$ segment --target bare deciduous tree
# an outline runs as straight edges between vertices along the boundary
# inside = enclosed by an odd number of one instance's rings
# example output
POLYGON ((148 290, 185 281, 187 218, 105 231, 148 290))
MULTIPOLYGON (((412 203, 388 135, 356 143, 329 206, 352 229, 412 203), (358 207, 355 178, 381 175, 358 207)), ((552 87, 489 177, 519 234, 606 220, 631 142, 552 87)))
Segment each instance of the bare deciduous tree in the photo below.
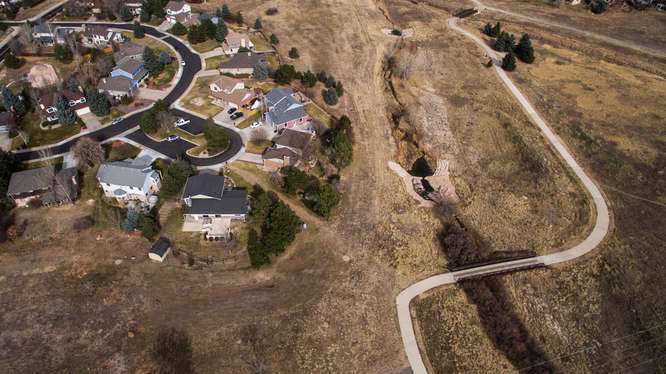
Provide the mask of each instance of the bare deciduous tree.
POLYGON ((392 72, 402 79, 409 79, 416 71, 423 71, 432 64, 434 57, 432 51, 417 47, 415 51, 409 50, 404 50, 391 60, 392 72))
POLYGON ((113 65, 109 58, 103 56, 99 56, 96 58, 95 65, 96 67, 101 76, 105 76, 109 74, 111 71, 113 67, 113 65))
POLYGON ((176 121, 176 117, 173 115, 168 111, 161 111, 156 115, 156 120, 159 126, 166 131, 170 131, 174 126, 174 122, 176 121))
POLYGON ((250 135, 250 140, 260 142, 268 139, 266 132, 264 129, 259 128, 252 131, 250 135))
POLYGON ((77 160, 79 168, 83 171, 85 171, 101 163, 104 159, 104 151, 99 143, 88 137, 82 137, 72 149, 72 153, 77 160))

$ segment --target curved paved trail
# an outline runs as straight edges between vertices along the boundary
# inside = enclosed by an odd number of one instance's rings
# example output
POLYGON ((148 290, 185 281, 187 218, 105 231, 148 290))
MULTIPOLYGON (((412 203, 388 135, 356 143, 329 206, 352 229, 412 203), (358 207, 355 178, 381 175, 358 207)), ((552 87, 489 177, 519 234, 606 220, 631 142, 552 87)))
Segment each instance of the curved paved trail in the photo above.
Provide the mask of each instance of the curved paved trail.
POLYGON ((487 6, 476 0, 471 0, 477 5, 479 12, 485 9, 524 19, 541 24, 556 27, 581 34, 586 37, 593 38, 614 45, 631 49, 661 57, 666 57, 666 52, 647 47, 631 42, 621 40, 602 35, 577 28, 559 23, 550 21, 545 19, 526 15, 498 8, 487 6))
POLYGON ((562 141, 553 132, 507 75, 505 71, 500 68, 501 62, 496 53, 475 35, 457 26, 456 17, 449 19, 449 26, 468 37, 484 49, 489 56, 495 61, 494 69, 510 91, 521 104, 529 116, 579 179, 584 187, 592 198, 596 211, 596 222, 592 231, 587 238, 574 247, 557 253, 488 265, 437 275, 418 282, 403 290, 396 299, 400 329, 406 353, 414 374, 428 373, 420 354, 413 327, 409 306, 412 299, 422 293, 439 286, 454 283, 461 278, 486 275, 506 271, 514 271, 539 266, 555 264, 568 261, 584 255, 596 248, 608 232, 610 219, 607 205, 600 190, 568 151, 562 141))

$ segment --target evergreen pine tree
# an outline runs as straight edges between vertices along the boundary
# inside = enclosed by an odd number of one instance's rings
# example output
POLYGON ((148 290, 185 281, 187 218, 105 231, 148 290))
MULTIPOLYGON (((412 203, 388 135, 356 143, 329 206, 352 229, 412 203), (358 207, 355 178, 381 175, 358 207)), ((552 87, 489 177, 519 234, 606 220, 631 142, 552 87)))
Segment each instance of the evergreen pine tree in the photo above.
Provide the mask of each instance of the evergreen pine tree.
POLYGON ((106 97, 103 93, 99 92, 95 89, 89 91, 90 92, 88 96, 88 102, 90 110, 92 113, 99 117, 109 114, 110 110, 110 103, 106 97))
POLYGON ((187 34, 188 30, 187 29, 182 23, 178 22, 177 22, 167 31, 175 35, 181 36, 187 34))
POLYGON ((297 48, 293 47, 292 47, 288 53, 288 56, 293 59, 298 59, 300 56, 298 51, 297 48))
POLYGON ((512 52, 510 52, 506 54, 502 60, 502 68, 507 71, 514 71, 516 68, 516 61, 515 57, 512 52))
POLYGON ((484 26, 483 33, 489 36, 492 36, 493 32, 493 26, 489 23, 488 23, 484 26))
POLYGON ((253 70, 253 77, 257 80, 263 80, 267 78, 268 74, 267 69, 265 65, 262 61, 258 61, 254 67, 253 70))
POLYGON ((69 81, 68 82, 68 88, 72 91, 76 92, 79 91, 80 83, 75 77, 70 77, 69 81))
POLYGON ((277 44, 275 45, 279 44, 279 40, 277 36, 275 34, 271 34, 270 37, 270 43, 273 44, 277 44))
POLYGON ((140 17, 140 21, 145 23, 149 22, 151 18, 151 14, 148 10, 145 4, 144 5, 141 9, 140 17))
POLYGON ((254 27, 256 29, 262 29, 263 25, 262 27, 261 19, 260 18, 256 18, 255 20, 254 27))
POLYGON ((210 39, 215 38, 216 34, 216 25, 209 19, 203 19, 200 24, 200 28, 205 35, 207 39, 210 39))
POLYGON ((494 27, 492 29, 490 36, 495 37, 499 37, 501 33, 501 25, 499 21, 498 21, 494 27))
POLYGON ((521 60, 527 63, 533 63, 535 59, 534 52, 529 34, 524 34, 521 38, 516 48, 516 53, 521 60))
POLYGON ((134 24, 133 33, 134 31, 134 37, 140 39, 144 37, 144 30, 142 25, 137 21, 135 21, 134 24))
POLYGON ((342 84, 339 80, 336 84, 335 89, 338 97, 342 97, 344 93, 344 89, 342 84))
POLYGON ((326 83, 328 77, 326 72, 324 71, 320 71, 317 75, 317 80, 323 83, 326 83))
POLYGON ((123 21, 127 22, 133 19, 134 18, 129 8, 125 5, 124 5, 120 7, 119 16, 123 21))
POLYGON ((236 16, 236 21, 240 24, 244 23, 243 22, 243 16, 241 12, 239 11, 236 16))
POLYGON ((326 103, 330 106, 334 106, 334 105, 338 104, 338 96, 336 91, 335 88, 330 88, 322 91, 323 98, 326 103))
POLYGON ((221 42, 225 39, 228 34, 228 29, 225 23, 222 19, 218 19, 218 23, 216 26, 215 39, 220 42, 221 42))
POLYGON ((222 18, 226 21, 228 21, 232 19, 231 13, 226 3, 222 5, 222 8, 221 12, 222 14, 222 18))
POLYGON ((10 51, 10 53, 9 51, 5 57, 4 62, 5 66, 12 69, 16 69, 21 66, 22 61, 18 58, 17 58, 15 54, 10 51))
POLYGON ((224 16, 222 10, 219 8, 217 8, 215 13, 217 18, 219 19, 223 19, 224 16))
POLYGON ((74 112, 69 105, 67 99, 63 96, 58 96, 56 99, 55 104, 57 111, 56 115, 60 124, 65 126, 75 123, 77 118, 74 112))

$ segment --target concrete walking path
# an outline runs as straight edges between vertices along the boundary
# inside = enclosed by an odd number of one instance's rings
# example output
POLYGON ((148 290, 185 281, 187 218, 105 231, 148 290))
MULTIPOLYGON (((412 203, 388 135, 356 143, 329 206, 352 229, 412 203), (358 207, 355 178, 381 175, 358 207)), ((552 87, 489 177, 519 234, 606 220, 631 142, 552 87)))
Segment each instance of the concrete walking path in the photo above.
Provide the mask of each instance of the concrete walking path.
POLYGON ((495 61, 495 70, 510 91, 520 103, 526 112, 578 178, 591 197, 597 213, 594 228, 587 238, 572 248, 556 253, 495 264, 487 265, 433 276, 409 286, 399 294, 396 300, 399 324, 406 353, 414 374, 426 374, 427 370, 421 356, 413 327, 409 306, 413 298, 427 291, 439 286, 455 283, 458 278, 472 274, 476 276, 495 273, 499 270, 516 270, 538 265, 549 265, 565 262, 584 255, 596 248, 609 231, 610 219, 608 208, 600 190, 568 151, 563 142, 553 132, 507 75, 505 71, 500 68, 501 64, 497 55, 494 51, 475 35, 457 26, 456 17, 449 19, 449 26, 468 37, 484 49, 489 56, 495 61))

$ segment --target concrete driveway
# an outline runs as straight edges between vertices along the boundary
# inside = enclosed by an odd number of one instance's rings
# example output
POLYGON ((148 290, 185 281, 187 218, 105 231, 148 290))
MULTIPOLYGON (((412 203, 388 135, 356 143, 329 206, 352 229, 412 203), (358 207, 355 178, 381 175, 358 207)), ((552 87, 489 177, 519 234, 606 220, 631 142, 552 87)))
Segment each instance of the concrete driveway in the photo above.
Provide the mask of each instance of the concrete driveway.
POLYGON ((153 101, 155 101, 159 99, 163 99, 167 95, 166 91, 152 89, 144 88, 146 87, 141 87, 134 93, 137 97, 153 101))
POLYGON ((85 124, 89 132, 90 131, 95 131, 100 129, 105 126, 99 121, 99 120, 97 116, 92 113, 88 113, 81 116, 80 117, 81 119, 85 124))

